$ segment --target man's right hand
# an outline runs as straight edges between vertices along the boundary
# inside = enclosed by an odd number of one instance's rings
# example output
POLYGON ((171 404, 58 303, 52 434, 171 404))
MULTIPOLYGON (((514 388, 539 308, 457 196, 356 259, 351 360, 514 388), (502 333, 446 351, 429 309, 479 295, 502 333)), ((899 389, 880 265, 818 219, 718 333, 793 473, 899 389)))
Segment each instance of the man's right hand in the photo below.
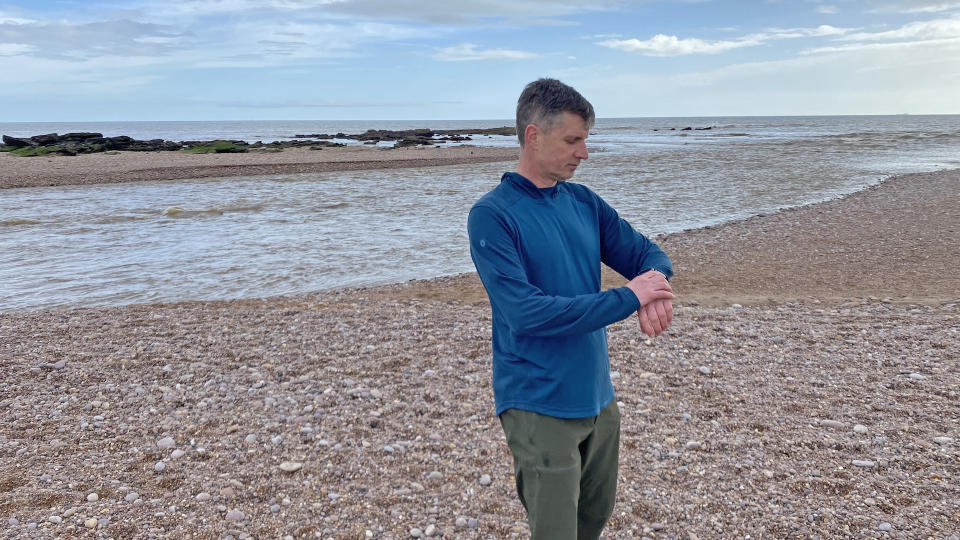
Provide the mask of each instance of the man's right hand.
POLYGON ((674 298, 671 288, 664 275, 657 271, 648 271, 627 283, 627 287, 632 290, 640 301, 641 307, 637 313, 642 331, 651 337, 659 336, 672 321, 672 306, 670 300, 674 298))
POLYGON ((645 306, 656 300, 669 300, 675 298, 670 286, 664 275, 656 271, 648 271, 631 280, 625 285, 634 292, 640 302, 641 306, 645 306))

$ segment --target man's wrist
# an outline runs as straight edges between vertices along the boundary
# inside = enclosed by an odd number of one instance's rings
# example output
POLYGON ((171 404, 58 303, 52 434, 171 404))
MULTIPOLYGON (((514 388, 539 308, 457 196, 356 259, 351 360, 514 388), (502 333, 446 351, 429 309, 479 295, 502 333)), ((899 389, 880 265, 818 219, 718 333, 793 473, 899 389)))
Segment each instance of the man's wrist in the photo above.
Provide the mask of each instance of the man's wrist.
POLYGON ((663 272, 655 268, 650 268, 641 272, 641 275, 650 272, 655 272, 660 273, 666 280, 666 274, 663 272))

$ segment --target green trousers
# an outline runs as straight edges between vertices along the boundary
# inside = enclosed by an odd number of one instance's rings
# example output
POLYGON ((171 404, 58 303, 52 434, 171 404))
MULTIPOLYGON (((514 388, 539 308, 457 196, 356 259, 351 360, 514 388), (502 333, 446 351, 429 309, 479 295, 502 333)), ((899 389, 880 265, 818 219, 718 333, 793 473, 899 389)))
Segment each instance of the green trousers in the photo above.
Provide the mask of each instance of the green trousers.
POLYGON ((510 409, 499 415, 514 461, 517 493, 527 513, 533 540, 597 540, 613 512, 617 485, 620 424, 620 414, 615 399, 596 416, 576 419, 555 418, 524 410, 510 409))

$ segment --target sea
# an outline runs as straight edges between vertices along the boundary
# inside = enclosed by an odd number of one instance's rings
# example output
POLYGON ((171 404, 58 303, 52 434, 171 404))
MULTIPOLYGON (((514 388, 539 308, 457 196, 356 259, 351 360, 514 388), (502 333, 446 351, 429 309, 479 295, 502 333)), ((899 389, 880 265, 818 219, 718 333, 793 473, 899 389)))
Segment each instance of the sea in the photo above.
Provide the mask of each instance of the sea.
MULTIPOLYGON (((344 287, 376 285, 473 271, 467 244, 466 217, 472 203, 499 183, 502 173, 514 169, 513 161, 440 167, 195 179, 174 181, 0 190, 0 311, 55 309, 126 304, 267 297, 344 287)), ((713 225, 843 196, 878 183, 892 175, 960 168, 960 115, 625 118, 598 118, 588 140, 589 156, 572 179, 595 190, 637 229, 649 237, 713 225)), ((369 129, 473 129, 512 125, 509 119, 441 121, 260 121, 0 123, 0 134, 16 136, 87 131, 145 139, 276 141, 314 133, 360 133, 369 129)), ((479 136, 465 143, 483 146, 517 146, 514 137, 479 136)))

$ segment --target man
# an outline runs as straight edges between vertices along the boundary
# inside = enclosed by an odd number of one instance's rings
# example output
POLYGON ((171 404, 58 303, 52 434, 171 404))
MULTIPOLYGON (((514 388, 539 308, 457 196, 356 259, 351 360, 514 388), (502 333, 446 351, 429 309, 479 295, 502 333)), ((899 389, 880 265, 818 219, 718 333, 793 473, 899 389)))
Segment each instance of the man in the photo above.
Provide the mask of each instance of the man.
POLYGON ((620 419, 610 378, 605 327, 637 311, 642 331, 652 337, 660 335, 672 321, 671 261, 656 245, 637 232, 594 192, 584 186, 569 182, 580 162, 588 157, 586 141, 595 118, 592 105, 573 88, 553 79, 540 79, 527 85, 517 103, 517 126, 521 152, 516 172, 504 174, 499 185, 474 204, 468 219, 471 255, 490 300, 492 310, 493 380, 496 408, 514 460, 517 494, 526 509, 533 540, 597 539, 612 514, 616 494, 620 419), (601 261, 630 280, 622 287, 600 292, 601 261))

